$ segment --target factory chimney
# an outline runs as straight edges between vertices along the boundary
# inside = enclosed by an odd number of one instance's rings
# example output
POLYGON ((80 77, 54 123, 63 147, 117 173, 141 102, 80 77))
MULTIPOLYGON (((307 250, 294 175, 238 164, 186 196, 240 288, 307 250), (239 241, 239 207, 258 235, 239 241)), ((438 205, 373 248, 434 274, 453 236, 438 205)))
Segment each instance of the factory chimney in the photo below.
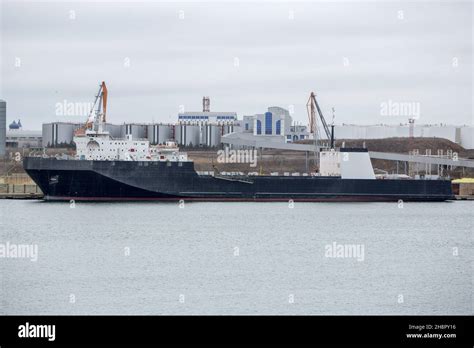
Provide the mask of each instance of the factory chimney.
POLYGON ((210 98, 205 96, 204 98, 203 96, 203 112, 210 112, 210 98))
POLYGON ((412 138, 414 137, 414 127, 415 119, 411 118, 409 120, 409 137, 412 138))

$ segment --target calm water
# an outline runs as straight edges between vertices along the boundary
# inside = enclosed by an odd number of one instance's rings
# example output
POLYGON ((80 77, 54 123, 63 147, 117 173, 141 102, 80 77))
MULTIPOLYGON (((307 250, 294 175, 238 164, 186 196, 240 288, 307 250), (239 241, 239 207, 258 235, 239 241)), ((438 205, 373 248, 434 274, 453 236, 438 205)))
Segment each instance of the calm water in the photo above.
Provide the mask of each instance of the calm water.
POLYGON ((405 203, 403 208, 387 203, 296 203, 292 210, 284 203, 190 203, 181 208, 175 203, 78 203, 71 209, 69 203, 47 203, 35 201, 0 200, 1 243, 38 244, 38 259, 0 258, 1 292, 1 314, 473 314, 473 224, 474 202, 428 203, 405 203), (363 258, 345 257, 326 257, 327 247, 334 244, 356 244, 364 248, 363 258))

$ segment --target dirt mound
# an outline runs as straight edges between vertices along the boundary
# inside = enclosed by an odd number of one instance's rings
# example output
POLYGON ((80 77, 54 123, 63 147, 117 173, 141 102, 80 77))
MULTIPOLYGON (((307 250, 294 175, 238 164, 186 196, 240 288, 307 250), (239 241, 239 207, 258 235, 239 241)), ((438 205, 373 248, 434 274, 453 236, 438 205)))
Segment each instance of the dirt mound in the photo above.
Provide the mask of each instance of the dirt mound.
MULTIPOLYGON (((365 146, 369 151, 382 152, 402 153, 407 154, 413 150, 418 150, 420 154, 426 154, 426 149, 431 149, 431 155, 438 155, 438 150, 442 150, 445 155, 448 149, 458 153, 459 157, 465 157, 467 158, 474 157, 474 150, 466 150, 461 146, 447 139, 441 138, 433 138, 419 137, 415 138, 399 137, 392 137, 394 138, 374 139, 341 139, 336 141, 336 146, 340 147, 344 144, 345 147, 361 147, 365 146)), ((310 141, 311 140, 300 141, 307 144, 312 142, 310 141)))

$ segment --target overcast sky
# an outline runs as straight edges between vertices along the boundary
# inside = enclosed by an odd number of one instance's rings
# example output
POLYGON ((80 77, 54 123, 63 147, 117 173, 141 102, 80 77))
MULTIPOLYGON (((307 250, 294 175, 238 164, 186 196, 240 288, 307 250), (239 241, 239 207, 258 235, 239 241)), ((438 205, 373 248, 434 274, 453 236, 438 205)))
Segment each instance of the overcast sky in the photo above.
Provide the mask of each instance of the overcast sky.
POLYGON ((7 100, 7 122, 20 118, 25 129, 40 129, 42 123, 56 120, 83 121, 86 117, 57 114, 57 102, 86 103, 92 101, 101 81, 106 81, 109 92, 108 120, 114 123, 132 122, 175 121, 181 104, 185 111, 201 111, 203 95, 211 97, 211 111, 235 111, 240 116, 264 112, 268 106, 294 107, 294 120, 306 125, 307 117, 305 105, 310 92, 315 91, 326 118, 331 120, 331 107, 336 108, 336 123, 372 124, 379 123, 406 123, 408 116, 381 115, 381 103, 419 102, 420 112, 419 123, 473 124, 473 4, 468 1, 421 2, 413 4, 402 2, 268 2, 248 1, 223 4, 212 2, 181 3, 111 2, 94 3, 28 2, 3 2, 1 18, 1 82, 0 99, 7 100))

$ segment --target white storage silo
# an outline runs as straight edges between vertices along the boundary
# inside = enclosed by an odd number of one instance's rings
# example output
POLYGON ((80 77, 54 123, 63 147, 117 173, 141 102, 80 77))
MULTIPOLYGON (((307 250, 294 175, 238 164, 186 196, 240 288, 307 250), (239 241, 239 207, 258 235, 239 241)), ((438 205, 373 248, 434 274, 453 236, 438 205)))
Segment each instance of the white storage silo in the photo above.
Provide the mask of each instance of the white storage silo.
POLYGON ((202 144, 208 147, 215 147, 220 145, 221 141, 221 130, 219 126, 211 124, 206 124, 208 125, 203 126, 203 135, 202 144))
POLYGON ((175 126, 175 139, 180 146, 196 146, 200 145, 200 133, 201 133, 199 125, 180 124, 175 126))
POLYGON ((150 142, 150 144, 154 145, 159 144, 163 144, 167 141, 173 139, 173 126, 168 124, 153 124, 148 126, 148 132, 147 137, 150 142))

